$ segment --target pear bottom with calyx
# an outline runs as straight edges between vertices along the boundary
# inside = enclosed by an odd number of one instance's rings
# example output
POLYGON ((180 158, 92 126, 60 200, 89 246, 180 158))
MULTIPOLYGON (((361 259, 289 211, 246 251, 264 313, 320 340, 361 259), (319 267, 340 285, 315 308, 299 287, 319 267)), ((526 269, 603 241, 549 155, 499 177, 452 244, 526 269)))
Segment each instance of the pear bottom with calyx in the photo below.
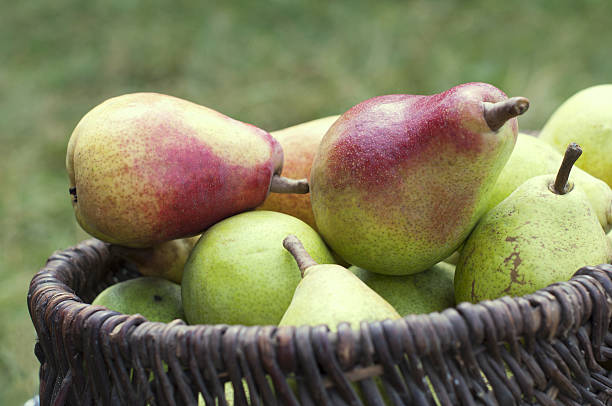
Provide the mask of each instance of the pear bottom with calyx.
POLYGON ((569 280, 580 267, 608 262, 612 254, 608 241, 588 199, 578 184, 566 183, 570 171, 565 169, 565 177, 560 176, 562 169, 556 177, 552 175, 544 175, 531 178, 516 189, 513 193, 492 209, 482 218, 465 243, 456 268, 454 284, 456 302, 470 301, 474 302, 506 296, 519 296, 530 293, 556 282, 569 280))
POLYGON ((358 329, 361 321, 379 321, 387 319, 397 319, 402 317, 389 303, 363 282, 349 270, 336 264, 317 264, 309 255, 295 236, 289 235, 283 242, 284 247, 294 256, 302 274, 302 279, 295 290, 291 303, 280 321, 279 326, 294 326, 309 325, 313 326, 327 324, 331 331, 335 331, 339 323, 348 322, 353 329, 358 329))
POLYGON ((414 274, 402 276, 396 276, 379 274, 354 266, 348 268, 352 272, 396 309, 401 316, 412 314, 424 314, 443 310, 454 305, 454 295, 453 282, 455 266, 445 262, 440 262, 427 270, 414 274))

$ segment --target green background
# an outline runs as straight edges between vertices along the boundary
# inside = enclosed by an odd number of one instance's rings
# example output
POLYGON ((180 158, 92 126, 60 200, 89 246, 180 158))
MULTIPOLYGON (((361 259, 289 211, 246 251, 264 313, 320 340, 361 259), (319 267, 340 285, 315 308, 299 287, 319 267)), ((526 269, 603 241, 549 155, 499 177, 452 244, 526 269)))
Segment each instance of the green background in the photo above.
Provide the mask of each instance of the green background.
POLYGON ((29 280, 54 250, 69 247, 77 240, 64 165, 65 150, 72 128, 90 108, 110 97, 133 91, 155 91, 185 98, 270 131, 328 115, 341 113, 366 98, 389 93, 437 93, 462 82, 481 81, 492 83, 511 96, 529 96, 532 108, 519 120, 522 129, 539 129, 557 105, 576 91, 595 84, 612 82, 612 32, 609 25, 612 6, 610 1, 517 1, 500 3, 489 1, 314 1, 310 2, 284 1, 137 1, 131 0, 85 1, 68 0, 2 2, 0 16, 0 142, 2 153, 0 170, 0 405, 21 404, 37 392, 37 365, 33 353, 35 334, 25 306, 29 280))

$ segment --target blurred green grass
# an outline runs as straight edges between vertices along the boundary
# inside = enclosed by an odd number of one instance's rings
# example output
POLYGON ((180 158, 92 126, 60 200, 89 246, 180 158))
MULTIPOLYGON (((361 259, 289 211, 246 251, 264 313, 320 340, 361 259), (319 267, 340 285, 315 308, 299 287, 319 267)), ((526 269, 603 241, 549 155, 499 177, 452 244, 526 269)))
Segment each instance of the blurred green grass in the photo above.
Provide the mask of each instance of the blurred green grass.
POLYGON ((64 167, 65 149, 70 133, 82 115, 107 98, 132 91, 155 91, 185 98, 271 131, 322 116, 341 113, 366 98, 387 93, 437 93, 461 82, 480 81, 492 83, 511 95, 525 95, 533 102, 529 111, 520 121, 521 129, 539 129, 556 106, 577 90, 599 83, 612 82, 611 30, 608 22, 612 4, 607 1, 517 1, 513 2, 465 1, 336 1, 200 2, 181 0, 175 2, 122 0, 84 2, 73 0, 4 2, 0 16, 0 138, 3 154, 0 165, 0 351, 0 405, 20 404, 37 392, 37 364, 33 354, 35 334, 25 306, 29 280, 53 251, 74 244, 77 240, 64 167))

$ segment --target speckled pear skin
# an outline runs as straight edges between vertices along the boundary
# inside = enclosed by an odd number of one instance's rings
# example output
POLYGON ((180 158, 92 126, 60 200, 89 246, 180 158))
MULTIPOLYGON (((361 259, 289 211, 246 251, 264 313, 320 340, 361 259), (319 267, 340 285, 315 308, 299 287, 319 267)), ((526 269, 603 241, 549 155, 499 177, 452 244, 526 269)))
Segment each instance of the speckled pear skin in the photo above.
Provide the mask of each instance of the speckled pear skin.
POLYGON ((455 272, 455 298, 457 303, 465 301, 476 302, 508 295, 519 296, 534 292, 555 282, 569 280, 577 270, 583 266, 606 263, 612 259, 612 250, 589 202, 583 190, 576 183, 570 192, 563 195, 552 193, 547 186, 555 180, 555 175, 543 175, 529 179, 483 217, 467 240, 462 250, 455 272))
POLYGON ((145 276, 124 281, 110 286, 101 292, 91 304, 104 306, 111 310, 126 314, 141 314, 150 321, 154 321, 167 323, 177 319, 185 319, 181 298, 181 289, 180 285, 162 278, 145 276))
POLYGON ((557 108, 541 130, 540 138, 551 145, 562 154, 569 143, 574 142, 580 145, 583 149, 583 155, 576 165, 596 177, 604 181, 612 188, 612 84, 604 84, 584 89, 573 95, 557 108))
POLYGON ((280 173, 282 166, 282 147, 267 132, 256 127, 233 119, 211 109, 171 96, 153 93, 135 93, 112 98, 97 106, 84 116, 73 131, 68 145, 66 163, 71 188, 76 187, 76 199, 73 203, 76 218, 82 228, 92 235, 105 241, 131 247, 148 247, 166 241, 196 235, 223 218, 255 207, 262 203, 267 195, 273 174, 280 173))
MULTIPOLYGON (((556 174, 564 156, 551 146, 539 138, 519 132, 516 143, 511 155, 496 181, 491 197, 487 206, 487 210, 491 209, 503 200, 525 181, 536 176, 548 174, 556 174)), ((570 173, 570 181, 578 183, 586 194, 604 231, 612 229, 612 189, 603 181, 575 166, 570 173)))
POLYGON ((290 304, 280 321, 279 326, 294 326, 327 324, 331 331, 336 331, 338 323, 349 322, 352 328, 357 330, 361 321, 381 321, 387 319, 396 319, 401 317, 397 311, 385 300, 350 271, 340 265, 328 264, 319 264, 307 268, 302 279, 296 289, 290 304))
POLYGON ((438 311, 438 312, 455 305, 453 282, 454 278, 455 266, 446 262, 441 262, 426 270, 415 274, 400 276, 385 275, 368 271, 364 269, 354 266, 347 268, 367 285, 381 296, 398 311, 402 317, 411 314, 425 314, 438 311))
POLYGON ((518 131, 517 119, 510 119, 496 132, 490 130, 483 116, 483 102, 493 103, 508 99, 501 90, 485 83, 467 83, 433 96, 405 95, 387 95, 366 100, 347 111, 334 123, 323 139, 314 161, 311 174, 311 201, 318 229, 332 249, 348 262, 376 273, 401 275, 421 272, 447 257, 461 244, 484 211, 494 182, 511 153, 518 131))
MULTIPOLYGON (((284 153, 283 176, 295 179, 309 179, 313 160, 323 136, 339 116, 337 115, 322 118, 293 126, 270 133, 281 145, 284 153)), ((271 193, 257 210, 268 210, 277 211, 297 217, 317 230, 310 200, 310 194, 289 194, 271 193)))
POLYGON ((289 305, 296 287, 300 281, 300 271, 293 257, 282 245, 283 240, 289 233, 298 236, 315 260, 324 263, 334 263, 334 259, 320 236, 309 226, 297 218, 281 213, 269 211, 250 211, 226 218, 209 228, 194 247, 184 268, 182 284, 182 295, 187 321, 191 324, 232 324, 255 325, 276 325, 289 305))

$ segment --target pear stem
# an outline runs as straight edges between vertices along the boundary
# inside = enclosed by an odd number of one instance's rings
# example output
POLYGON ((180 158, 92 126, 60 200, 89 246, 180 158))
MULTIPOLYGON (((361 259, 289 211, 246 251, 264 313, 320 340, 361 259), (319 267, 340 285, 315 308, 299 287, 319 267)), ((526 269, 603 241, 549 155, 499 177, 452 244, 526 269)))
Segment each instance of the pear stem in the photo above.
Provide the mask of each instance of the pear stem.
POLYGON ((529 107, 529 100, 524 97, 514 97, 503 101, 495 103, 483 102, 484 108, 484 118, 491 130, 496 131, 502 127, 508 120, 524 113, 529 107))
POLYGON ((270 192, 277 193, 285 193, 304 194, 309 193, 309 184, 307 179, 301 179, 297 180, 283 177, 275 173, 272 178, 270 186, 270 192))
POLYGON ((310 255, 306 250, 300 240, 294 235, 290 234, 283 240, 283 244, 284 248, 288 250, 292 254, 296 261, 300 270, 303 279, 306 269, 312 266, 317 265, 317 263, 310 255))
POLYGON ((582 153, 582 149, 579 145, 575 143, 568 144, 564 157, 559 170, 556 177, 554 184, 551 189, 552 192, 561 195, 568 193, 572 189, 569 188, 567 183, 570 175, 571 170, 574 164, 579 157, 582 153))

